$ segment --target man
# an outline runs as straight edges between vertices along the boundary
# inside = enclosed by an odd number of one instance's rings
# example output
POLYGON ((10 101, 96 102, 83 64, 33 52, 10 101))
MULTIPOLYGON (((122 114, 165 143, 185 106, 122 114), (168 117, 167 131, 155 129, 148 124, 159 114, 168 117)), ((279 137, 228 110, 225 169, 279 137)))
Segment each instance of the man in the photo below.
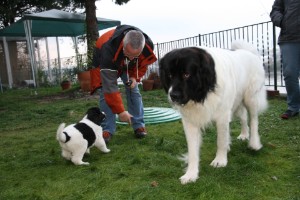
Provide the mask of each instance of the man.
POLYGON ((103 128, 103 136, 106 142, 110 140, 116 129, 116 115, 117 113, 120 121, 127 122, 131 125, 137 138, 141 138, 145 137, 147 133, 145 128, 144 119, 144 112, 142 98, 137 84, 147 71, 148 65, 154 63, 157 59, 153 52, 153 44, 150 38, 138 28, 128 25, 121 25, 105 33, 97 39, 93 63, 96 68, 91 71, 92 93, 99 88, 100 98, 100 108, 106 115, 106 120, 101 124, 103 128), (127 105, 128 111, 125 110, 122 100, 117 81, 120 77, 125 86, 127 105))
POLYGON ((299 114, 300 104, 299 74, 300 72, 300 0, 275 0, 270 15, 271 19, 275 26, 281 27, 281 31, 278 39, 278 43, 280 47, 282 57, 283 67, 283 71, 284 79, 286 87, 287 95, 287 101, 288 107, 286 111, 281 116, 282 119, 288 119, 296 116, 299 114))

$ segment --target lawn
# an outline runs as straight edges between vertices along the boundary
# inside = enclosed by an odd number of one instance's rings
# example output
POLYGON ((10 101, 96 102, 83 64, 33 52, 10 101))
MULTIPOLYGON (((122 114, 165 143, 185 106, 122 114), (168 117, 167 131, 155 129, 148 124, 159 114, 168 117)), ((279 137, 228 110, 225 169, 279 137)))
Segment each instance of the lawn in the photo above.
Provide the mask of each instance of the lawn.
MULTIPOLYGON (((184 165, 177 157, 186 152, 187 148, 181 121, 147 125, 147 129, 149 133, 145 139, 135 139, 131 127, 124 125, 119 125, 116 134, 107 147, 112 151, 106 155, 95 148, 91 148, 91 154, 85 156, 83 160, 90 162, 90 166, 76 166, 61 157, 59 143, 55 140, 56 130, 60 122, 72 123, 76 122, 82 118, 87 108, 98 105, 98 95, 90 96, 81 92, 76 87, 63 93, 59 87, 55 88, 23 89, 6 90, 0 97, 0 200, 33 199, 49 200, 60 199, 78 200, 83 199, 90 200, 109 199, 145 199, 149 200, 182 199, 186 200, 193 199, 275 200, 280 199, 293 200, 300 199, 300 116, 290 120, 282 120, 278 117, 286 108, 285 99, 280 97, 269 99, 269 109, 260 116, 260 134, 264 148, 257 152, 247 149, 247 142, 242 142, 236 139, 239 134, 239 121, 232 121, 231 126, 232 145, 228 157, 229 161, 226 168, 215 169, 209 165, 215 156, 216 148, 216 130, 213 125, 207 129, 203 139, 203 145, 201 149, 200 177, 196 183, 181 185, 179 179, 183 174, 184 165)), ((145 107, 170 107, 165 93, 161 90, 142 92, 145 107)))

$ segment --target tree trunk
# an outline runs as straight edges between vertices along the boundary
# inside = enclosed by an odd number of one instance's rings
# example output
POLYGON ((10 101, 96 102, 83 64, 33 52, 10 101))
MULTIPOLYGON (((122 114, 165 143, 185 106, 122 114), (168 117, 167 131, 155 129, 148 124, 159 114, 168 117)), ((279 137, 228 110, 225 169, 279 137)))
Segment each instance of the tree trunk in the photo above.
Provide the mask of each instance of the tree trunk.
POLYGON ((88 58, 87 62, 88 66, 91 66, 92 62, 93 52, 95 45, 95 43, 99 36, 98 29, 96 14, 96 8, 95 1, 97 0, 85 0, 86 16, 86 24, 87 42, 87 54, 88 58))

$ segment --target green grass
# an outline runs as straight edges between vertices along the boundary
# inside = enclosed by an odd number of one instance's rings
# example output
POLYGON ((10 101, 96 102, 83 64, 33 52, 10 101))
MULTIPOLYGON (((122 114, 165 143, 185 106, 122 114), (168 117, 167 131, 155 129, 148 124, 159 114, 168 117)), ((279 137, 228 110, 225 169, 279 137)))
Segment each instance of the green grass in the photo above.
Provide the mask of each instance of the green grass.
MULTIPOLYGON (((145 139, 139 140, 134 138, 133 131, 129 126, 119 125, 116 134, 108 145, 111 150, 107 155, 95 148, 91 148, 91 154, 84 157, 84 161, 90 162, 90 166, 76 166, 61 157, 59 144, 55 139, 56 129, 61 122, 74 123, 82 118, 87 108, 98 105, 98 97, 80 94, 75 88, 66 92, 61 92, 59 88, 40 88, 36 90, 30 89, 9 90, 0 95, 0 200, 31 199, 68 199, 72 200, 83 199, 91 200, 106 199, 204 199, 225 199, 248 200, 258 199, 267 200, 288 199, 293 200, 300 199, 300 117, 284 121, 278 117, 286 109, 286 103, 284 99, 280 98, 269 99, 269 109, 260 118, 260 130, 261 138, 264 148, 257 152, 249 150, 246 142, 242 142, 235 139, 239 134, 240 125, 236 120, 231 123, 232 143, 228 158, 229 162, 226 168, 216 169, 209 165, 215 156, 216 148, 216 130, 214 126, 208 128, 203 138, 203 145, 201 151, 200 177, 197 182, 182 186, 178 178, 183 175, 184 164, 176 158, 187 151, 186 142, 181 121, 146 126, 149 134, 145 139)), ((142 92, 145 107, 170 107, 165 94, 162 90, 142 92)))

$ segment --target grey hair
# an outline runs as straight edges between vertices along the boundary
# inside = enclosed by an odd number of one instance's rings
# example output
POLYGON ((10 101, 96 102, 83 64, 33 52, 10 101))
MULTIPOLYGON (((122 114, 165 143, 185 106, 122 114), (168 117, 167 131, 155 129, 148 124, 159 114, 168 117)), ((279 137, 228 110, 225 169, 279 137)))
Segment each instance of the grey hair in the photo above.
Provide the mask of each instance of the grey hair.
POLYGON ((145 38, 141 31, 133 30, 131 30, 126 33, 124 38, 123 39, 123 44, 124 48, 127 44, 130 44, 133 49, 143 49, 145 45, 145 38))

